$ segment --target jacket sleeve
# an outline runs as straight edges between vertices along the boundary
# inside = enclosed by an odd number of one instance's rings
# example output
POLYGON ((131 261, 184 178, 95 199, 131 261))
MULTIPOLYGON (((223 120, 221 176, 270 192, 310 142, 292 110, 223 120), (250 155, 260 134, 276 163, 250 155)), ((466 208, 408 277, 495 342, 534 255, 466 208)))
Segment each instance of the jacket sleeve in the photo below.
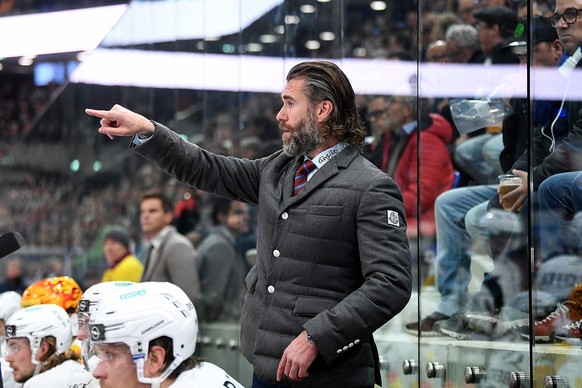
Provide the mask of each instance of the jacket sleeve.
POLYGON ((156 123, 156 130, 151 138, 141 145, 130 144, 131 149, 152 162, 158 167, 180 181, 202 190, 214 193, 225 198, 234 199, 249 203, 257 203, 259 187, 261 165, 267 158, 252 160, 237 158, 215 154, 205 150, 192 143, 186 141, 162 124, 156 123))
MULTIPOLYGON (((570 113, 568 119, 569 130, 568 134, 562 142, 556 146, 554 150, 537 166, 533 170, 533 177, 534 189, 537 190, 540 184, 547 178, 552 175, 563 172, 575 171, 582 170, 582 134, 582 108, 576 113, 570 113)), ((575 110, 574 106, 581 107, 574 103, 570 105, 570 109, 575 110)))

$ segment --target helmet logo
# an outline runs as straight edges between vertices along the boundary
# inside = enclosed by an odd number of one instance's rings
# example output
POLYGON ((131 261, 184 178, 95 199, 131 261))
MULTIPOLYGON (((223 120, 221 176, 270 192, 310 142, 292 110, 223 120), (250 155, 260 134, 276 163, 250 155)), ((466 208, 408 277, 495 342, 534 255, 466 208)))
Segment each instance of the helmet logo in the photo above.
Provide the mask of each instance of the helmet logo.
POLYGON ((93 340, 97 340, 99 338, 100 334, 99 329, 95 326, 91 328, 91 336, 93 340))
POLYGON ((90 325, 90 332, 91 340, 96 341, 100 340, 104 340, 105 336, 104 337, 105 329, 104 325, 98 324, 96 325, 90 325))
POLYGON ((80 301, 79 304, 78 308, 79 312, 89 312, 89 308, 90 302, 89 300, 84 299, 80 301))
POLYGON ((5 329, 6 336, 7 338, 11 338, 15 336, 16 334, 16 329, 15 325, 7 325, 5 329))
POLYGON ((126 293, 119 296, 120 300, 125 300, 129 299, 146 295, 146 291, 142 289, 143 290, 139 290, 126 293))

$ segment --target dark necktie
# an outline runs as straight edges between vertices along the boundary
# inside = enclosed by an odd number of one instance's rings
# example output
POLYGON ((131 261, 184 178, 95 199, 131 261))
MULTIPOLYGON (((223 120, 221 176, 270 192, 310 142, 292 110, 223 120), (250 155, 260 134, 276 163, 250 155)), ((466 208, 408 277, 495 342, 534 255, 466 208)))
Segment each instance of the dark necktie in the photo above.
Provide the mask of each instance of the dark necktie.
POLYGON ((153 244, 148 244, 144 256, 144 269, 142 277, 144 276, 150 264, 150 260, 154 246, 153 244))
POLYGON ((294 185, 293 196, 297 195, 305 185, 307 182, 307 177, 309 173, 317 168, 314 163, 310 159, 306 159, 296 172, 295 177, 294 185))

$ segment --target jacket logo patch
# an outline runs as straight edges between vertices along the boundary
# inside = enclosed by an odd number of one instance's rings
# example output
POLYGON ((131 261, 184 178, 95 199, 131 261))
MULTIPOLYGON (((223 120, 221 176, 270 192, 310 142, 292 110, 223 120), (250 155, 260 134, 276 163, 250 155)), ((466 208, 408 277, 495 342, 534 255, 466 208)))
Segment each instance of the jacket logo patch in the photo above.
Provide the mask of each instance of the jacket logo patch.
POLYGON ((399 216, 397 212, 392 210, 387 210, 387 221, 388 225, 398 227, 400 226, 399 220, 399 216))

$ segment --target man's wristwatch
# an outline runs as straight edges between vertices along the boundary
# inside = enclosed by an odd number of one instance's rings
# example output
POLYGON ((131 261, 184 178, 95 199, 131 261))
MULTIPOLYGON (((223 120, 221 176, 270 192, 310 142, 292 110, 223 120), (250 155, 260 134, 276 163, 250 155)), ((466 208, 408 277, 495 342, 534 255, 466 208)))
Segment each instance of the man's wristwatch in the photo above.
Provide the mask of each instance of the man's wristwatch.
POLYGON ((316 344, 311 335, 307 332, 306 333, 307 341, 311 344, 315 346, 316 346, 316 344))

